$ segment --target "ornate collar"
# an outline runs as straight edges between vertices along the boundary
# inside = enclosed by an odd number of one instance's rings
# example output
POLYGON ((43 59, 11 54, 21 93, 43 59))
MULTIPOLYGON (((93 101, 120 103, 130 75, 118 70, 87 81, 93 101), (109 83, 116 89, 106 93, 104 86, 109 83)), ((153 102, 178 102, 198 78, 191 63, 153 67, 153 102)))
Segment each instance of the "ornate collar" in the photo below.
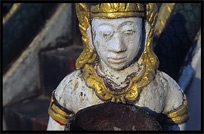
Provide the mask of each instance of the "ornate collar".
POLYGON ((148 68, 145 64, 141 72, 136 76, 131 79, 130 77, 129 81, 130 79, 130 82, 126 89, 119 92, 113 91, 107 88, 102 78, 98 76, 94 69, 92 65, 86 64, 82 70, 86 85, 89 87, 95 90, 96 95, 102 100, 105 101, 118 102, 116 103, 120 102, 124 103, 124 104, 128 102, 133 102, 138 98, 140 91, 141 93, 141 88, 145 86, 151 82, 154 78, 155 71, 151 69, 148 69, 148 68))

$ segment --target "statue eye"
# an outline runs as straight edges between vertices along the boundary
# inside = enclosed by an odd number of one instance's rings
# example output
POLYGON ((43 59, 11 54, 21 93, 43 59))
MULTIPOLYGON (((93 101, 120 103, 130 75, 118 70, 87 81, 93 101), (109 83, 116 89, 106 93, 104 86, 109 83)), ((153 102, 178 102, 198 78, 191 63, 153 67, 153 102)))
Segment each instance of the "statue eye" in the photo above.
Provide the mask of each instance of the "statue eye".
POLYGON ((102 34, 104 38, 107 37, 109 37, 111 34, 111 32, 105 32, 102 34))
POLYGON ((131 35, 135 33, 135 31, 133 30, 127 30, 123 32, 123 33, 127 35, 131 35))

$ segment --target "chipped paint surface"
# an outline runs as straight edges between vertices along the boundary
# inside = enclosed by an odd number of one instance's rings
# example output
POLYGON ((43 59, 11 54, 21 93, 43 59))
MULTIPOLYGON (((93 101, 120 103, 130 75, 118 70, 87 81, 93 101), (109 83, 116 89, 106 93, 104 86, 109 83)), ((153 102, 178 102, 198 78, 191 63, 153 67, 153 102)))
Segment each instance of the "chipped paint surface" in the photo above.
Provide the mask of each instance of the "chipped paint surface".
MULTIPOLYGON (((93 43, 89 44, 91 48, 95 48, 98 54, 99 58, 98 64, 100 69, 95 68, 95 71, 98 71, 98 75, 100 74, 107 78, 111 79, 119 88, 126 86, 125 83, 126 78, 134 72, 138 72, 140 67, 137 64, 142 62, 138 59, 130 65, 131 62, 139 55, 140 51, 143 52, 143 49, 140 49, 141 46, 145 47, 147 42, 147 38, 142 37, 142 23, 141 19, 135 18, 123 18, 121 19, 111 20, 99 19, 95 19, 92 24, 93 26, 93 43), (127 32, 128 30, 128 35, 120 35, 127 32), (121 57, 127 57, 121 60, 121 57), (138 44, 134 45, 136 41, 138 44), (144 44, 140 43, 143 41, 144 44)), ((152 114, 152 116, 157 117, 159 113, 167 114, 177 108, 183 104, 183 95, 182 91, 176 82, 169 76, 161 71, 157 70, 155 75, 155 79, 148 84, 141 88, 141 91, 137 93, 139 97, 132 103, 137 106, 142 107, 152 114)), ((61 82, 57 88, 55 92, 55 96, 58 101, 60 105, 76 113, 80 110, 95 105, 100 104, 105 102, 98 97, 94 90, 96 90, 87 86, 81 70, 77 70, 65 77, 61 82)), ((146 37, 148 37, 149 31, 149 26, 146 22, 145 29, 146 27, 146 37)), ((49 124, 56 121, 50 119, 49 124)), ((88 33, 91 34, 90 29, 89 29, 88 33)), ((121 128, 113 128, 118 130, 121 128)), ((49 129, 53 129, 52 128, 48 126, 49 129)), ((114 88, 117 86, 111 86, 114 88)), ((92 39, 88 39, 91 41, 92 39)), ((134 126, 132 129, 134 130, 134 126)))
MULTIPOLYGON (((158 115, 154 115, 154 113, 167 113, 178 107, 182 105, 183 95, 182 97, 182 92, 177 84, 171 77, 166 74, 162 72, 158 71, 155 80, 153 81, 148 85, 142 89, 142 91, 140 95, 140 99, 136 102, 135 103, 136 106, 147 108, 146 110, 151 113, 152 111, 152 115, 156 117, 158 115)), ((56 98, 60 104, 69 110, 71 110, 76 113, 80 110, 81 110, 87 107, 99 104, 104 103, 104 101, 100 100, 96 95, 93 89, 90 88, 85 84, 84 79, 77 79, 82 76, 81 70, 77 70, 72 73, 64 78, 59 85, 56 90, 55 94, 56 98), (74 88, 77 83, 78 87, 79 88, 74 88)), ((53 124, 50 122, 55 122, 51 118, 49 124, 53 124)), ((48 128, 51 129, 51 127, 48 128)))

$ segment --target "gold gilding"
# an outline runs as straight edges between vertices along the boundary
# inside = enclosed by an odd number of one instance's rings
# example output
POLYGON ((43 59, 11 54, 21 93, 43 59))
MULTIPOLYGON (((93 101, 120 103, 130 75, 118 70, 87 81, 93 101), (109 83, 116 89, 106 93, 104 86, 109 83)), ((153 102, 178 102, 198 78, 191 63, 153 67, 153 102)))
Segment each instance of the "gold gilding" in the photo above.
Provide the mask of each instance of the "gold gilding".
POLYGON ((92 6, 91 8, 91 12, 94 13, 107 13, 122 12, 142 12, 140 11, 144 12, 144 4, 140 3, 102 3, 95 6, 92 6))
POLYGON ((159 12, 157 21, 155 25, 155 30, 154 35, 156 36, 160 36, 160 35, 164 29, 171 15, 173 10, 174 10, 175 4, 176 3, 163 3, 160 8, 160 11, 159 12))
POLYGON ((14 3, 12 7, 6 15, 7 16, 3 17, 3 25, 6 24, 6 23, 17 10, 20 6, 22 4, 20 3, 14 3))
POLYGON ((155 77, 151 77, 150 79, 145 80, 145 79, 149 73, 155 73, 154 71, 150 72, 148 70, 146 66, 146 68, 144 67, 142 71, 135 77, 131 79, 130 78, 130 83, 128 87, 124 90, 120 92, 112 91, 107 88, 102 79, 102 78, 97 75, 94 69, 91 65, 86 64, 84 68, 82 69, 85 80, 87 85, 95 90, 97 96, 101 99, 105 101, 118 102, 124 103, 131 102, 135 101, 138 97, 139 95, 140 89, 150 83, 154 78, 155 77))
POLYGON ((172 124, 181 124, 185 122, 189 119, 188 106, 187 101, 185 96, 184 95, 184 100, 182 106, 178 107, 180 108, 176 110, 177 111, 172 112, 167 115, 169 117, 166 119, 167 123, 172 124))
POLYGON ((146 21, 150 24, 151 28, 148 39, 147 50, 146 50, 148 54, 147 55, 148 58, 151 58, 151 62, 152 66, 158 66, 159 62, 150 45, 152 41, 152 38, 154 27, 158 13, 157 12, 157 8, 156 4, 152 3, 146 4, 146 7, 144 4, 136 3, 104 3, 96 6, 92 6, 90 12, 90 10, 85 3, 77 3, 76 6, 76 12, 79 22, 79 27, 82 35, 82 39, 84 47, 83 51, 79 57, 76 62, 76 69, 80 69, 84 67, 85 64, 90 63, 94 62, 96 57, 93 56, 95 52, 90 50, 92 49, 89 46, 89 44, 87 34, 87 28, 90 26, 91 22, 91 14, 93 17, 108 18, 131 17, 141 17, 144 13, 144 17, 146 21), (94 59, 90 61, 89 59, 94 59), (114 15, 115 12, 115 17, 114 15))
POLYGON ((102 18, 112 18, 129 17, 144 17, 144 5, 139 3, 101 3, 103 4, 99 4, 95 6, 92 6, 91 9, 91 18, 97 17, 102 18))
POLYGON ((128 12, 124 13, 122 12, 119 12, 115 13, 102 13, 92 14, 91 17, 95 18, 93 17, 106 18, 119 18, 124 17, 122 18, 127 17, 144 17, 144 13, 142 12, 128 12))
MULTIPOLYGON (((82 38, 84 49, 80 56, 79 57, 76 62, 76 69, 78 69, 83 68, 86 63, 91 59, 93 59, 93 53, 94 55, 93 51, 91 51, 88 40, 87 33, 87 29, 90 25, 90 13, 88 8, 85 3, 77 3, 76 6, 76 12, 79 22, 79 28, 82 35, 82 38)), ((91 60, 93 61, 95 60, 91 60)))
POLYGON ((62 110, 57 106, 56 106, 54 102, 53 95, 52 96, 51 101, 48 111, 49 114, 52 118, 53 119, 56 121, 57 121, 62 124, 65 125, 66 125, 71 117, 71 116, 72 115, 68 114, 62 110))
POLYGON ((85 3, 76 3, 76 11, 79 22, 79 27, 82 35, 82 39, 84 47, 83 51, 79 57, 76 62, 76 69, 82 69, 87 85, 94 89, 96 93, 99 98, 105 101, 109 100, 113 102, 123 102, 121 103, 131 102, 137 99, 139 92, 140 88, 145 86, 153 80, 155 74, 155 70, 159 65, 159 61, 157 57, 153 52, 151 43, 152 41, 154 28, 158 13, 157 12, 157 8, 156 4, 152 3, 147 4, 133 3, 105 3, 94 6, 92 6, 90 11, 85 3), (132 83, 124 90, 120 92, 115 92, 108 89, 105 85, 103 81, 95 72, 93 68, 95 60, 96 60, 98 55, 93 51, 91 51, 87 35, 87 29, 91 23, 91 19, 95 17, 106 18, 134 17, 143 17, 145 21, 150 24, 150 32, 148 36, 147 42, 147 46, 140 58, 142 58, 142 64, 144 67, 144 73, 132 79, 132 83))

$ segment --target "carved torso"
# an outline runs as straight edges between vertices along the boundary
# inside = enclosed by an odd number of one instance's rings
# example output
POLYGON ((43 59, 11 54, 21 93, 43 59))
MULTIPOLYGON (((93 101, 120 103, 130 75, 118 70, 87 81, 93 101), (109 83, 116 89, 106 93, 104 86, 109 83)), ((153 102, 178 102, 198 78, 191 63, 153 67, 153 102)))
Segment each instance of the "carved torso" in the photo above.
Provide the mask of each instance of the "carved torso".
POLYGON ((82 34, 82 38, 84 49, 76 62, 76 68, 77 70, 66 76, 61 82, 55 91, 52 97, 50 106, 48 111, 51 117, 49 122, 48 129, 59 129, 64 130, 63 126, 66 124, 73 114, 87 107, 107 102, 121 103, 125 104, 129 103, 143 108, 149 112, 152 116, 156 117, 162 114, 166 115, 165 121, 172 125, 184 123, 188 118, 188 108, 185 96, 176 82, 169 76, 163 72, 157 70, 159 63, 158 59, 154 53, 151 44, 153 37, 154 26, 157 18, 157 8, 156 4, 151 3, 143 5, 143 4, 104 3, 91 6, 90 10, 84 3, 76 4, 76 11, 79 22, 80 30, 82 34), (55 124, 57 121, 61 126, 55 124))
MULTIPOLYGON (((164 72, 158 71, 157 70, 155 77, 155 79, 148 84, 148 85, 143 88, 139 94, 138 98, 133 104, 137 106, 143 107, 149 111, 150 112, 162 113, 166 114, 174 110, 183 104, 183 94, 181 90, 175 81, 166 74, 164 72)), ((61 82, 57 88, 55 92, 55 96, 60 105, 61 105, 67 109, 72 111, 75 113, 82 109, 83 109, 90 106, 102 103, 104 103, 104 101, 98 98, 94 89, 88 87, 86 84, 81 70, 77 70, 72 73, 66 76, 61 82)))

